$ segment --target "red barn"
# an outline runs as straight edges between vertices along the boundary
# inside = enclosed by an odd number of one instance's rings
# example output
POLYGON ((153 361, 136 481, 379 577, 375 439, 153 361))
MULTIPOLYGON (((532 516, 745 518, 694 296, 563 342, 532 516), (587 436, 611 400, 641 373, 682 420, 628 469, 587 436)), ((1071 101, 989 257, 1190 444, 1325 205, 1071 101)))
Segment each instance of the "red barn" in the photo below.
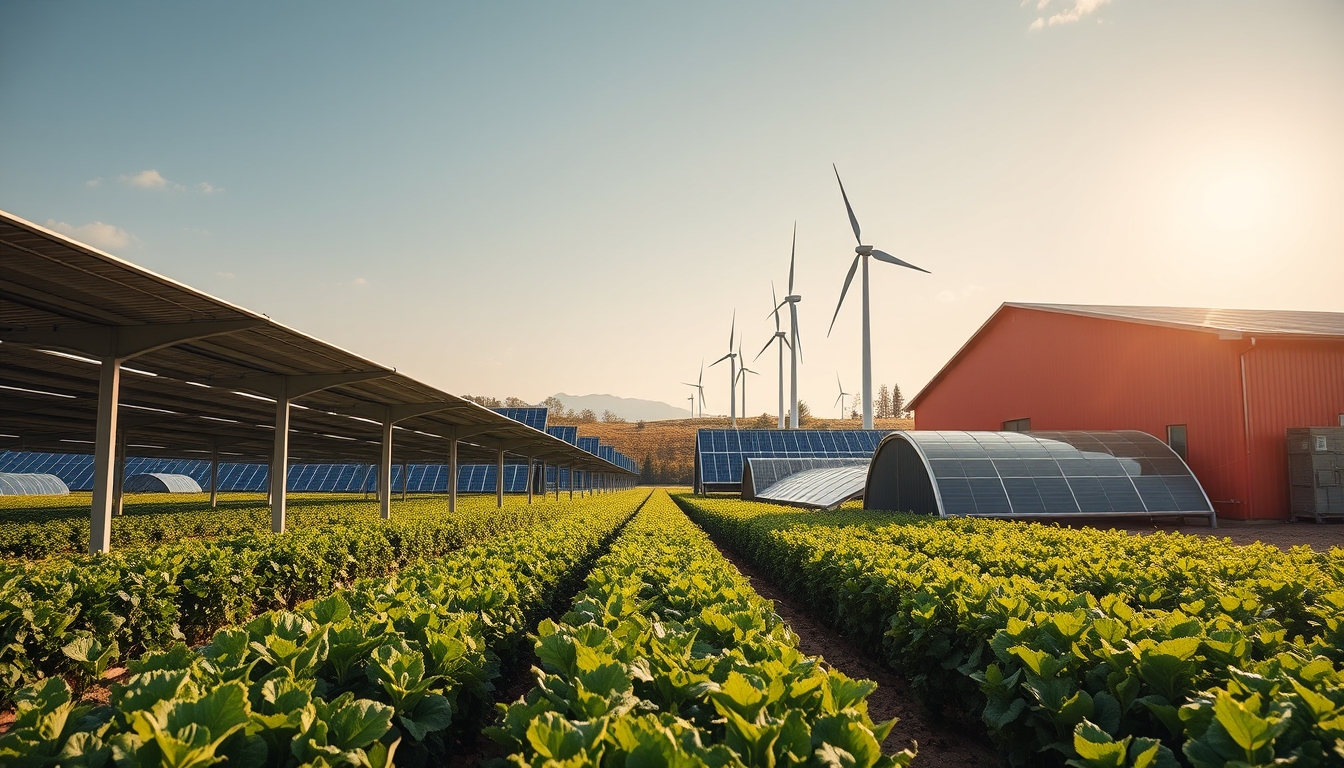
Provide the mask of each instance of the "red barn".
POLYGON ((1203 485, 1220 517, 1231 519, 1283 519, 1289 515, 1289 484, 1285 439, 1289 427, 1344 426, 1344 313, 1008 303, 1000 307, 911 402, 917 429, 962 430, 1142 430, 1166 440, 1184 458, 1203 485))

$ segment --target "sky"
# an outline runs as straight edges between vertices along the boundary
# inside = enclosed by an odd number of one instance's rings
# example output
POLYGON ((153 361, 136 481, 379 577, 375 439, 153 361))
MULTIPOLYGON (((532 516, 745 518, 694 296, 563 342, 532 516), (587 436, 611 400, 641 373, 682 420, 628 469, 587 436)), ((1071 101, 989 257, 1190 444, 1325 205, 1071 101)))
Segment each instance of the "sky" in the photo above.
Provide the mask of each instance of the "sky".
MULTIPOLYGON (((1004 301, 1344 310, 1344 2, 1214 0, 985 0, 981 2, 763 3, 24 3, 8 7, 0 33, 0 207, 452 392, 539 400, 555 392, 608 393, 685 405, 699 368, 726 353, 731 322, 749 361, 771 336, 771 280, 782 298, 795 222, 802 353, 800 393, 820 415, 832 412, 837 378, 857 392, 860 373, 860 301, 857 279, 827 336, 855 246, 831 164, 838 166, 867 242, 931 272, 872 265, 873 378, 913 396, 1004 301)), ((771 351, 752 364, 747 411, 775 412, 776 363, 771 351)), ((728 412, 727 364, 705 371, 707 413, 728 412)))

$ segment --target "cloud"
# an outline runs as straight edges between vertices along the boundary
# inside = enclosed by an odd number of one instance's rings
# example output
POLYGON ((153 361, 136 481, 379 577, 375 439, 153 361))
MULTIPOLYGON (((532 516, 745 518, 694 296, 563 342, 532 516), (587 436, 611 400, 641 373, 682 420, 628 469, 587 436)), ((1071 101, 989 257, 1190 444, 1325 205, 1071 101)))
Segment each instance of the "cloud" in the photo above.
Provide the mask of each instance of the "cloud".
POLYGON ((212 232, 208 230, 198 228, 184 227, 183 231, 189 234, 204 237, 212 237, 212 232))
POLYGON ((207 182, 199 182, 195 187, 197 191, 203 194, 210 194, 221 193, 225 191, 222 187, 217 187, 212 185, 207 182))
POLYGON ((126 247, 137 240, 133 235, 118 227, 98 221, 76 227, 64 222, 59 222, 49 218, 45 224, 49 228, 92 246, 105 249, 118 249, 126 247))
POLYGON ((362 287, 367 285, 368 281, 363 277, 357 277, 352 281, 352 285, 358 287, 362 287))
POLYGON ((130 186, 151 189, 170 189, 179 191, 185 189, 182 185, 169 181, 155 169, 148 169, 138 173, 119 176, 119 181, 130 186))
POLYGON ((214 272, 215 276, 222 278, 231 280, 235 279, 236 275, 231 272, 227 272, 221 271, 219 272, 214 272))
MULTIPOLYGON (((1104 5, 1108 4, 1111 0, 1071 0, 1072 6, 1065 8, 1059 12, 1048 16, 1040 16, 1030 25, 1029 30, 1036 30, 1048 25, 1052 26, 1077 22, 1084 17, 1096 12, 1104 5)), ((1044 10, 1053 0, 1040 0, 1037 4, 1037 10, 1044 10)), ((1062 0, 1066 5, 1070 0, 1062 0)))
POLYGON ((969 299, 979 294, 984 292, 984 288, 978 285, 971 284, 967 284, 957 291, 947 290, 940 291, 935 297, 937 301, 948 303, 969 299))
POLYGON ((100 186, 102 182, 102 176, 85 182, 86 188, 96 188, 100 186))

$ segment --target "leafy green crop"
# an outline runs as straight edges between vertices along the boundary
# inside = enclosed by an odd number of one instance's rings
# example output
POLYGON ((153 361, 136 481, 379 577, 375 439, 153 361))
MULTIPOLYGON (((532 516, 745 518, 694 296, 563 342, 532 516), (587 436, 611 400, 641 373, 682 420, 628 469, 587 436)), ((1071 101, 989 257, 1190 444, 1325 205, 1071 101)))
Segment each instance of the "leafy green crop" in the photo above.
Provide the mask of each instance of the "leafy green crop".
POLYGON ((62 556, 38 563, 0 562, 0 702, 7 701, 16 688, 48 676, 65 675, 79 688, 96 681, 103 671, 65 650, 77 638, 88 638, 104 649, 113 649, 103 666, 181 641, 199 644, 221 627, 242 622, 261 611, 287 608, 322 596, 357 579, 395 572, 422 558, 434 558, 479 541, 568 514, 590 500, 552 500, 531 505, 512 503, 502 510, 477 504, 450 517, 439 500, 432 506, 402 505, 391 520, 373 519, 363 523, 294 531, 279 536, 268 533, 118 551, 106 555, 62 556))
POLYGON ((804 765, 885 766, 909 764, 913 751, 883 756, 880 747, 895 721, 877 724, 868 717, 866 700, 876 684, 851 679, 797 650, 795 635, 661 490, 626 527, 588 577, 588 585, 560 622, 542 621, 534 644, 545 670, 533 669, 538 683, 521 700, 502 709, 501 723, 486 733, 513 751, 509 761, 520 766, 585 765, 804 765))
POLYGON ((448 730, 469 722, 487 709, 501 658, 514 654, 521 626, 547 610, 647 495, 634 491, 584 500, 546 525, 497 537, 435 560, 420 561, 394 576, 367 579, 294 611, 268 611, 240 627, 221 630, 204 646, 193 651, 182 644, 148 654, 128 665, 130 676, 112 686, 110 705, 96 707, 75 702, 65 681, 51 677, 16 692, 16 722, 0 739, 0 764, 8 766, 210 766, 391 766, 396 758, 414 764, 443 759, 449 751, 448 730))
POLYGON ((932 707, 965 707, 984 722, 1014 764, 1071 760, 1074 766, 1175 765, 1179 754, 1191 765, 1268 765, 1283 759, 1300 766, 1332 765, 1344 758, 1344 682, 1339 665, 1344 659, 1344 550, 1321 555, 1302 547, 1286 553, 1265 545, 1237 546, 1226 540, 964 519, 943 521, 850 510, 823 514, 737 501, 678 496, 683 509, 845 632, 881 648, 888 664, 905 673, 932 707))

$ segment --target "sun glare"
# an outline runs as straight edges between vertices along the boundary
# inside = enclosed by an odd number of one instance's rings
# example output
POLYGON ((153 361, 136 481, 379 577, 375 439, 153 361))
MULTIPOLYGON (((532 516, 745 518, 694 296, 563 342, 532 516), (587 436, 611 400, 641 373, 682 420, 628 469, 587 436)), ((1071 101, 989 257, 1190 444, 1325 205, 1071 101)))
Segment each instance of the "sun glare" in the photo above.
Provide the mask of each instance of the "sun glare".
POLYGON ((1206 186, 1203 194, 1202 205, 1204 215, 1210 223, 1227 230, 1243 230, 1254 226, 1264 220, 1272 203, 1268 184, 1261 175, 1250 172, 1242 172, 1222 176, 1214 180, 1206 186))

